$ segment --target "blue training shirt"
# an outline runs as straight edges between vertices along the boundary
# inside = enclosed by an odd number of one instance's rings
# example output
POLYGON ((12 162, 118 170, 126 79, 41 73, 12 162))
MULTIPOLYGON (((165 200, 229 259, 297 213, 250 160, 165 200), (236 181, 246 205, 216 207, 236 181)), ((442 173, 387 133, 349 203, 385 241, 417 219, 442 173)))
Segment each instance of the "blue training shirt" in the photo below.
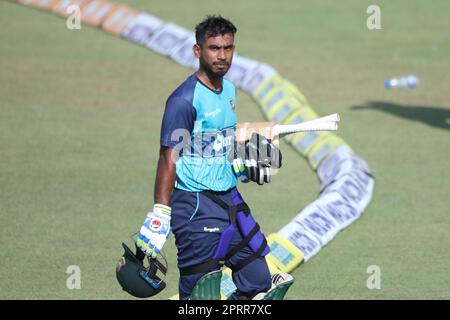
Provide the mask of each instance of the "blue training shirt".
POLYGON ((194 73, 184 81, 168 98, 162 122, 160 145, 180 150, 179 157, 176 163, 176 187, 183 190, 194 192, 199 192, 204 190, 225 191, 236 186, 237 180, 232 167, 232 158, 234 150, 234 139, 236 127, 236 89, 232 83, 223 78, 222 89, 219 93, 212 90, 200 81, 194 73))

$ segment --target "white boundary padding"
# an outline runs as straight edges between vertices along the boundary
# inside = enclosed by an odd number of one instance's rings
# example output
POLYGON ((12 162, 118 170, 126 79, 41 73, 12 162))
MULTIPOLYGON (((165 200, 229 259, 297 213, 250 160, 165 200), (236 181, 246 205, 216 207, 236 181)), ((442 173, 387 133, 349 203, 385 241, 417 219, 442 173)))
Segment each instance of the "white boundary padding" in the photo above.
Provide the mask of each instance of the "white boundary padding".
POLYGON ((363 212, 371 200, 372 196, 373 187, 374 183, 372 178, 367 176, 366 182, 368 186, 364 187, 361 183, 359 177, 354 174, 347 174, 342 175, 339 179, 327 186, 321 194, 321 195, 335 191, 342 195, 347 201, 361 213, 363 212))
POLYGON ((164 25, 164 21, 156 17, 146 13, 140 13, 138 17, 122 32, 122 37, 132 42, 136 43, 140 45, 144 45, 151 37, 159 29, 164 25))
POLYGON ((186 40, 181 42, 177 45, 170 51, 169 56, 177 63, 185 67, 192 69, 197 69, 199 65, 198 59, 195 56, 193 49, 194 44, 196 43, 195 34, 191 33, 186 40))
POLYGON ((371 181, 374 179, 372 175, 363 169, 362 163, 356 158, 353 158, 337 163, 330 172, 326 176, 326 180, 321 184, 320 193, 324 192, 324 190, 328 188, 329 185, 338 180, 343 176, 347 174, 354 176, 359 183, 368 191, 372 192, 371 181))
POLYGON ((308 231, 300 224, 297 221, 293 220, 278 231, 278 234, 288 240, 300 250, 304 256, 305 263, 318 253, 321 249, 321 245, 319 240, 312 234, 308 231))
POLYGON ((308 231, 316 237, 320 242, 322 247, 329 243, 337 234, 340 230, 338 225, 333 218, 323 211, 313 202, 304 208, 293 220, 300 224, 308 231))
POLYGON ((354 167, 367 173, 367 174, 371 174, 369 168, 367 164, 363 159, 359 157, 346 145, 342 145, 331 152, 320 164, 317 170, 317 174, 320 180, 322 185, 321 190, 328 184, 332 182, 332 180, 337 176, 336 170, 338 170, 341 163, 347 160, 352 160, 354 167))
POLYGON ((183 42, 192 34, 189 30, 169 22, 165 24, 162 28, 158 30, 150 40, 146 43, 146 47, 162 55, 167 56, 173 49, 176 46, 181 42, 183 42))
POLYGON ((337 222, 340 231, 347 227, 355 221, 360 217, 361 213, 340 195, 340 193, 334 191, 323 195, 315 202, 320 209, 325 212, 337 222))
POLYGON ((256 69, 259 64, 257 61, 247 58, 241 56, 236 53, 234 55, 232 64, 229 70, 225 76, 225 78, 233 83, 236 87, 240 87, 245 78, 247 74, 249 74, 255 69, 256 69))

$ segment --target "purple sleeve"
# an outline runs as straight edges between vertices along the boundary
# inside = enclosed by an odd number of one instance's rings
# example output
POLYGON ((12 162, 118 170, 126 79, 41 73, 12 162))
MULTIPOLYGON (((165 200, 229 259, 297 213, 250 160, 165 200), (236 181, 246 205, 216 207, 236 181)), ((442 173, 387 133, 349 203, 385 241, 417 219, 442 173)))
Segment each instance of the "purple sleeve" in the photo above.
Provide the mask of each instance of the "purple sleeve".
POLYGON ((177 97, 175 98, 169 98, 166 104, 165 110, 162 121, 160 143, 161 146, 173 148, 182 142, 184 138, 190 135, 193 130, 196 116, 195 108, 187 100, 177 97))

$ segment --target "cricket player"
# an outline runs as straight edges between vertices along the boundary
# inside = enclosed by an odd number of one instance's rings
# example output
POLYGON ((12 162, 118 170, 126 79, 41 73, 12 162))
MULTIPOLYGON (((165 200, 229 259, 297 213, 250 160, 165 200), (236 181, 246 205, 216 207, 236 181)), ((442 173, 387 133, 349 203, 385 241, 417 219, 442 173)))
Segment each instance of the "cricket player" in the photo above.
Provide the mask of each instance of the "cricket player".
MULTIPOLYGON (((209 16, 196 26, 196 43, 192 48, 199 61, 199 69, 185 80, 167 99, 161 129, 160 148, 154 192, 154 209, 148 214, 138 235, 137 244, 146 254, 156 258, 172 230, 178 251, 179 285, 179 299, 189 299, 193 290, 200 278, 210 272, 219 269, 225 264, 233 271, 232 277, 237 289, 230 299, 251 299, 268 291, 272 286, 270 273, 264 257, 270 250, 265 238, 236 187, 240 175, 248 169, 241 161, 238 167, 232 165, 236 157, 234 137, 236 126, 236 89, 232 83, 223 78, 231 66, 235 48, 234 39, 236 28, 231 22, 220 16, 209 16)), ((252 160, 253 169, 258 169, 258 159, 252 160)), ((243 149, 253 148, 247 142, 243 149)), ((251 181, 257 178, 244 174, 251 181)))

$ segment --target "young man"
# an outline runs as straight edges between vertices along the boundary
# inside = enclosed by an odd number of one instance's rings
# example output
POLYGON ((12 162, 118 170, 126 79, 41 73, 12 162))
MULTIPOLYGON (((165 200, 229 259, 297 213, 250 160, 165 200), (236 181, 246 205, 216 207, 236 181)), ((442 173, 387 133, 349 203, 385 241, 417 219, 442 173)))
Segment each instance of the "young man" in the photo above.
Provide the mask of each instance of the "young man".
POLYGON ((219 16, 209 16, 196 26, 196 43, 192 49, 199 60, 199 70, 186 79, 168 98, 162 122, 160 145, 161 145, 154 191, 154 210, 148 214, 139 234, 137 244, 143 251, 154 257, 158 254, 172 229, 175 236, 175 241, 178 251, 178 266, 180 270, 179 291, 180 299, 189 299, 193 289, 202 276, 214 270, 218 270, 224 264, 233 270, 232 278, 237 288, 231 299, 252 299, 256 295, 271 289, 271 276, 264 257, 270 250, 258 225, 253 219, 248 208, 236 188, 237 178, 232 165, 234 154, 234 139, 236 124, 236 90, 232 83, 223 78, 231 66, 234 50, 234 35, 237 29, 231 22, 219 16))

